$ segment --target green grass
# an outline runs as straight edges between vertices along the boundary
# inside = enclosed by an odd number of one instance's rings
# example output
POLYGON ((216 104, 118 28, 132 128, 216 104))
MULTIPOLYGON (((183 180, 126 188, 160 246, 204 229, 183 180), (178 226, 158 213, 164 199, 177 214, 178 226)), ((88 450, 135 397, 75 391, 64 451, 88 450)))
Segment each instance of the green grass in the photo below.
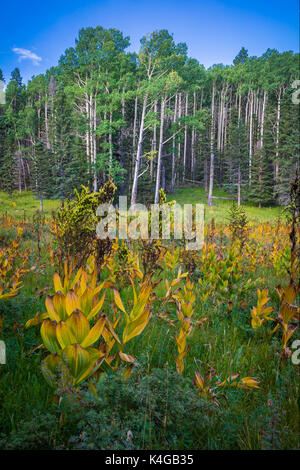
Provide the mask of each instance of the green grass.
MULTIPOLYGON (((31 218, 37 210, 40 210, 40 201, 32 192, 26 191, 19 193, 15 191, 11 196, 7 193, 0 191, 0 217, 6 214, 14 218, 18 219, 31 218)), ((52 200, 46 199, 43 201, 44 209, 44 214, 46 218, 49 218, 54 210, 59 206, 60 202, 59 200, 52 200)))
MULTIPOLYGON (((207 199, 203 188, 194 187, 177 189, 174 194, 167 194, 168 201, 175 199, 178 204, 192 204, 201 203, 205 205, 205 215, 207 222, 213 218, 218 223, 226 222, 227 213, 233 201, 229 200, 214 199, 212 208, 207 206, 207 199)), ((6 213, 14 218, 21 219, 25 216, 31 218, 36 211, 40 209, 40 200, 31 192, 25 191, 21 193, 15 192, 11 197, 8 193, 0 192, 0 217, 6 213)), ((259 222, 274 221, 280 214, 283 208, 277 207, 267 207, 259 208, 245 200, 242 205, 249 220, 259 222)), ((52 211, 57 209, 60 204, 60 200, 54 200, 44 199, 44 214, 46 218, 51 217, 52 211)), ((214 190, 214 196, 225 197, 230 197, 230 194, 218 189, 214 190)))
MULTIPOLYGON (((299 392, 299 371, 289 360, 285 365, 280 357, 281 341, 281 331, 272 334, 274 324, 266 324, 255 332, 251 326, 251 309, 257 302, 256 287, 245 293, 241 290, 233 304, 232 313, 228 312, 228 299, 224 298, 219 305, 213 298, 201 301, 198 279, 201 268, 200 264, 192 278, 196 297, 194 319, 200 320, 207 316, 208 320, 202 327, 195 326, 188 340, 189 349, 184 360, 185 365, 183 376, 187 388, 193 389, 192 380, 197 369, 203 376, 209 369, 213 374, 213 385, 218 380, 222 381, 232 374, 258 377, 261 383, 260 390, 214 389, 220 406, 208 405, 199 399, 199 407, 203 407, 207 422, 207 441, 200 435, 190 443, 183 432, 181 448, 238 449, 294 449, 298 446, 299 410, 297 399, 299 392), (247 303, 244 309, 239 304, 242 299, 247 303)), ((41 344, 40 327, 25 329, 25 322, 37 313, 44 311, 45 294, 53 292, 53 268, 49 263, 47 247, 51 235, 45 229, 41 239, 42 253, 39 259, 35 237, 22 239, 22 249, 30 249, 30 265, 38 268, 26 275, 22 289, 17 297, 0 302, 0 316, 3 320, 0 338, 5 341, 7 348, 7 364, 0 367, 0 449, 1 445, 1 434, 9 435, 22 429, 22 421, 30 422, 38 411, 46 420, 46 413, 60 413, 60 409, 53 402, 53 392, 42 377, 40 364, 46 350, 35 350, 41 344)), ((160 274, 162 282, 156 289, 157 299, 154 303, 151 320, 142 334, 126 345, 126 352, 137 358, 137 373, 141 382, 145 379, 141 372, 149 374, 156 368, 164 371, 168 368, 175 372, 174 356, 177 352, 175 338, 179 331, 178 321, 174 327, 157 315, 167 313, 171 319, 176 319, 175 304, 168 304, 163 307, 160 300, 165 294, 165 278, 170 282, 176 277, 177 270, 166 269, 160 274)), ((16 218, 30 217, 39 209, 39 200, 26 191, 20 195, 15 193, 11 199, 7 194, 0 193, 0 216, 6 212, 16 218)), ((269 305, 274 307, 274 317, 279 311, 279 301, 275 288, 279 283, 286 286, 286 278, 279 278, 271 266, 257 267, 254 272, 244 272, 242 280, 262 278, 257 287, 269 289, 269 305)), ((181 203, 206 203, 203 190, 196 188, 184 188, 167 197, 181 203)), ((251 221, 272 221, 278 217, 281 208, 260 208, 245 204, 246 214, 251 221)), ((214 207, 205 209, 207 219, 215 217, 216 222, 225 222, 231 201, 214 200, 214 207)), ((131 289, 128 279, 119 277, 116 282, 126 309, 130 312, 131 289)), ((113 293, 108 291, 103 310, 110 317, 112 313, 113 293)), ((45 215, 49 217, 60 201, 44 201, 45 215)), ((73 428, 73 416, 67 416, 68 438, 77 432, 73 428)), ((118 409, 130 406, 127 399, 112 410, 112 416, 118 413, 118 409)), ((159 395, 159 388, 150 391, 154 401, 159 395)), ((26 438, 24 432, 18 445, 26 447, 26 438)), ((171 414, 172 392, 170 388, 169 393, 170 400, 167 412, 171 414)), ((33 420, 34 435, 39 437, 39 429, 33 420)), ((52 431, 46 424, 46 442, 52 431)), ((227 196, 224 192, 216 190, 214 195, 227 196)), ((145 422, 151 414, 145 408, 145 422)), ((106 273, 102 269, 100 278, 104 280, 106 273)), ((128 429, 136 422, 134 415, 128 429)), ((299 339, 299 332, 295 332, 294 339, 299 339)), ((164 445, 169 446, 162 441, 157 446, 164 445)))
MULTIPOLYGON (((233 201, 231 200, 213 199, 213 207, 208 207, 206 194, 203 188, 195 187, 191 187, 187 188, 177 189, 174 194, 168 194, 167 197, 168 201, 175 199, 178 204, 195 204, 197 203, 205 205, 205 214, 206 222, 214 218, 217 223, 222 223, 226 222, 227 213, 233 201)), ((251 204, 247 201, 242 201, 242 205, 249 220, 255 222, 261 222, 274 221, 280 214, 283 208, 277 207, 265 207, 259 208, 253 204, 251 204)), ((214 192, 214 196, 221 197, 232 197, 232 195, 220 189, 216 189, 214 192)))

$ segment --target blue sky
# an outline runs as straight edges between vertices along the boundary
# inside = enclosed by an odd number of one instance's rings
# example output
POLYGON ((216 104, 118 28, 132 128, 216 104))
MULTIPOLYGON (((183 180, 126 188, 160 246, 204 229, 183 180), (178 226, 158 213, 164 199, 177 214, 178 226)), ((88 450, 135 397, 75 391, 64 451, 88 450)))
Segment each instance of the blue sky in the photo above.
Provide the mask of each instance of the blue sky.
POLYGON ((59 0, 30 0, 26 2, 15 0, 1 5, 0 54, 0 65, 7 82, 12 70, 18 66, 25 81, 55 65, 66 48, 72 46, 80 28, 100 25, 107 28, 115 27, 131 38, 130 51, 139 50, 139 40, 143 35, 156 29, 167 29, 174 34, 175 42, 187 42, 189 54, 207 67, 216 63, 230 64, 242 46, 246 47, 251 55, 260 55, 268 48, 274 48, 280 51, 291 50, 298 52, 299 48, 298 0, 250 0, 239 1, 233 0, 180 0, 59 0))

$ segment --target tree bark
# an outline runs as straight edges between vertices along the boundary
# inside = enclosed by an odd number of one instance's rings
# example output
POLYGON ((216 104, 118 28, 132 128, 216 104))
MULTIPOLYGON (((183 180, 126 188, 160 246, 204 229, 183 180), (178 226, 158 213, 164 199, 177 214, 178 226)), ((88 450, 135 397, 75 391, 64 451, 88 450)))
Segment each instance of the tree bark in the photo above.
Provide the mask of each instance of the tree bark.
MULTIPOLYGON (((195 148, 196 136, 196 132, 194 127, 194 125, 192 129, 191 148, 191 176, 193 180, 195 176, 195 148)), ((193 99, 193 115, 195 118, 196 110, 196 93, 194 90, 193 99)))
POLYGON ((209 184, 208 203, 208 207, 212 206, 213 185, 214 181, 214 146, 215 124, 215 113, 214 109, 215 105, 215 83, 213 83, 212 92, 211 113, 211 123, 210 144, 210 169, 209 184))
POLYGON ((159 201, 160 180, 161 178, 161 162, 162 158, 163 142, 164 122, 165 104, 165 98, 164 96, 161 100, 161 109, 160 126, 159 147, 158 153, 157 170, 156 180, 155 197, 154 203, 157 204, 159 201))
MULTIPOLYGON (((186 170, 187 150, 187 125, 185 125, 184 132, 184 146, 183 165, 183 175, 182 180, 183 184, 185 182, 186 170)), ((185 102, 185 117, 189 116, 188 115, 188 97, 189 97, 188 93, 186 93, 185 102)))
MULTIPOLYGON (((172 165, 171 184, 171 190, 173 194, 174 192, 175 184, 175 180, 176 172, 175 174, 176 168, 175 148, 175 136, 173 136, 172 156, 172 165)), ((173 123, 175 123, 177 119, 177 113, 178 101, 178 97, 177 93, 175 97, 174 114, 173 119, 173 123)))
POLYGON ((135 164, 134 178, 133 181, 131 199, 131 206, 135 207, 137 197, 137 193, 138 183, 139 172, 140 162, 142 154, 142 147, 144 132, 144 126, 146 110, 147 102, 148 98, 148 94, 147 93, 144 97, 142 111, 140 126, 138 142, 137 146, 137 150, 135 164))

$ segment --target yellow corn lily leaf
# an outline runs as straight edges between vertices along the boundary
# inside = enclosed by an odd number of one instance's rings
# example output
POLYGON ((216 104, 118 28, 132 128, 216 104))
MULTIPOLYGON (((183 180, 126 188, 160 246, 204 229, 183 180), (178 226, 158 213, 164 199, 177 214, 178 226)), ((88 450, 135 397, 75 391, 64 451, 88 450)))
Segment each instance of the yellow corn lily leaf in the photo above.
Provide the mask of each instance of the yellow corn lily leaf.
POLYGON ((73 289, 74 287, 78 282, 82 274, 82 268, 80 267, 75 276, 73 280, 70 285, 70 289, 73 289))
POLYGON ((284 332, 283 339, 283 347, 286 347, 286 345, 288 341, 295 331, 297 329, 298 325, 293 323, 292 325, 292 323, 288 325, 286 331, 284 332))
POLYGON ((64 321, 62 321, 57 324, 56 331, 56 336, 59 343, 62 349, 71 344, 72 344, 76 343, 76 339, 74 335, 72 333, 70 329, 64 321))
POLYGON ((300 308, 298 307, 285 302, 283 302, 280 309, 279 315, 283 320, 287 325, 292 318, 300 313, 300 308))
POLYGON ((131 283, 134 297, 134 306, 136 305, 137 301, 137 296, 135 286, 133 280, 130 278, 131 283))
POLYGON ((119 309, 124 312, 126 316, 127 314, 127 313, 123 305, 119 292, 115 289, 114 290, 114 299, 116 304, 119 309))
POLYGON ((87 316, 89 315, 92 309, 93 301, 94 297, 94 293, 92 289, 90 287, 86 287, 85 291, 84 291, 80 297, 80 310, 87 316))
POLYGON ((295 299, 297 294, 297 290, 295 286, 293 284, 289 284, 289 286, 284 290, 283 295, 283 299, 282 297, 283 302, 285 302, 291 304, 293 303, 295 299))
POLYGON ((79 310, 80 308, 79 299, 75 292, 71 290, 67 293, 65 300, 66 311, 69 317, 77 308, 79 310))
POLYGON ((62 354, 62 358, 64 362, 67 366, 73 378, 73 385, 77 384, 91 376, 100 366, 104 360, 105 356, 98 350, 93 348, 84 349, 78 344, 73 344, 68 346, 63 350, 62 354))
POLYGON ((107 281, 103 281, 99 286, 95 288, 94 293, 94 295, 98 294, 102 289, 103 291, 103 288, 111 288, 114 286, 111 283, 107 281))
MULTIPOLYGON (((64 262, 64 276, 65 274, 64 284, 67 285, 68 281, 70 276, 69 275, 68 263, 66 262, 64 262)), ((71 270, 71 265, 70 267, 70 272, 71 270)))
POLYGON ((105 317, 106 319, 106 323, 110 332, 115 339, 120 345, 121 343, 121 342, 119 338, 114 329, 116 327, 112 325, 110 321, 107 317, 105 317))
POLYGON ((260 327, 261 327, 262 323, 262 320, 257 316, 253 316, 251 320, 251 324, 252 328, 256 329, 260 327))
POLYGON ((55 271, 53 278, 53 280, 55 292, 59 292, 57 291, 63 292, 63 288, 59 274, 56 272, 55 271))
POLYGON ((237 385, 239 386, 237 387, 244 388, 260 388, 259 386, 259 382, 253 377, 245 377, 241 379, 241 383, 237 385))
POLYGON ((86 370, 80 375, 77 377, 75 383, 77 384, 84 380, 88 379, 91 376, 97 371, 103 362, 105 358, 105 355, 101 353, 102 352, 94 348, 87 348, 87 351, 90 357, 90 364, 86 370))
POLYGON ((133 320, 128 323, 127 324, 124 329, 123 334, 123 341, 124 345, 126 343, 134 337, 140 334, 144 329, 147 325, 150 319, 150 309, 145 309, 140 315, 133 320))
POLYGON ((50 319, 58 322, 61 320, 59 316, 56 312, 54 308, 53 296, 46 295, 45 305, 48 313, 48 315, 50 319))
POLYGON ((87 287, 87 274, 84 272, 83 272, 81 277, 80 284, 81 293, 83 294, 85 291, 87 287))
POLYGON ((88 351, 80 346, 79 344, 71 344, 64 348, 61 356, 63 361, 67 366, 71 374, 74 379, 72 384, 76 384, 78 379, 82 377, 92 367, 94 363, 91 363, 91 357, 88 351))
POLYGON ((219 386, 233 386, 233 387, 246 389, 253 388, 259 388, 259 382, 255 379, 257 378, 249 377, 245 377, 241 379, 239 379, 239 374, 236 374, 229 376, 226 380, 219 384, 219 386))
POLYGON ((136 302, 130 314, 130 321, 134 320, 140 316, 144 310, 149 299, 150 294, 152 289, 150 285, 147 285, 142 287, 136 302))
POLYGON ((202 390, 204 387, 204 380, 200 373, 197 371, 195 371, 195 375, 196 379, 195 380, 195 384, 196 384, 198 388, 202 390))
POLYGON ((239 374, 237 374, 229 376, 226 380, 219 384, 219 386, 227 386, 233 384, 231 383, 236 383, 236 381, 239 376, 239 374))
POLYGON ((98 340, 102 333, 105 325, 105 321, 106 321, 105 317, 101 317, 91 329, 84 339, 81 342, 81 346, 84 347, 88 347, 90 346, 98 340))
POLYGON ((176 366, 176 370, 179 374, 183 374, 182 373, 184 369, 184 365, 182 359, 178 358, 180 357, 175 357, 176 366))
POLYGON ((84 314, 79 310, 75 310, 68 318, 66 321, 66 325, 69 329, 72 335, 74 336, 75 340, 74 342, 77 343, 81 344, 90 332, 90 326, 88 321, 84 314))
POLYGON ((9 298, 11 298, 17 296, 18 292, 16 289, 13 290, 4 294, 0 295, 0 299, 3 300, 9 298))
POLYGON ((48 312, 43 312, 45 313, 37 313, 33 318, 28 320, 25 325, 25 328, 27 328, 40 324, 44 319, 49 318, 49 316, 48 312))
POLYGON ((282 296, 284 292, 284 288, 283 290, 282 286, 278 285, 276 288, 276 290, 278 294, 280 301, 282 298, 282 296))
MULTIPOLYGON (((59 320, 64 320, 66 319, 68 315, 66 311, 66 299, 64 295, 60 292, 56 292, 54 296, 53 297, 53 306, 55 311, 59 318, 59 320)), ((46 307, 47 309, 47 304, 46 307)))
POLYGON ((43 321, 41 328, 41 335, 43 342, 45 346, 51 353, 55 353, 59 352, 61 348, 56 335, 56 331, 57 323, 49 318, 47 318, 47 319, 43 321))
POLYGON ((90 320, 96 316, 98 314, 102 307, 105 299, 105 292, 100 300, 93 308, 90 312, 87 317, 88 320, 90 320))
POLYGON ((135 357, 132 356, 121 352, 119 352, 119 355, 121 359, 122 360, 128 363, 133 363, 135 361, 135 357))

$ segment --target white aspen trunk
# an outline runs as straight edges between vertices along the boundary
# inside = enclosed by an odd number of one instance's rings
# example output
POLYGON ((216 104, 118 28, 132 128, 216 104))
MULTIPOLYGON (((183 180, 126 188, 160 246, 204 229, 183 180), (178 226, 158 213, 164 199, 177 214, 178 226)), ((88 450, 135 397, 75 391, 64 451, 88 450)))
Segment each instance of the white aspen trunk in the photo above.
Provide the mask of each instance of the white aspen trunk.
POLYGON ((239 164, 238 171, 238 182, 237 186, 238 192, 238 206, 240 206, 241 202, 241 175, 240 166, 239 164))
POLYGON ((267 100, 267 93, 268 92, 264 91, 262 107, 261 114, 261 119, 260 136, 260 148, 262 151, 263 147, 264 129, 265 111, 266 104, 267 100))
MULTIPOLYGON (((195 152, 196 132, 194 126, 192 129, 191 149, 191 178, 194 179, 195 175, 195 152)), ((193 97, 193 115, 195 118, 196 110, 196 93, 194 90, 193 97)))
MULTIPOLYGON (((183 184, 185 182, 186 170, 187 150, 187 125, 185 125, 184 134, 184 146, 183 165, 183 175, 182 180, 183 184)), ((187 118, 188 114, 188 97, 189 97, 188 93, 186 93, 185 102, 185 115, 187 118)))
MULTIPOLYGON (((171 184, 171 188, 172 192, 174 192, 175 182, 175 168, 176 164, 175 151, 175 136, 173 136, 172 156, 172 165, 171 184)), ((175 123, 177 119, 177 115, 178 109, 177 111, 178 103, 178 97, 177 93, 175 97, 174 114, 173 119, 173 123, 175 123)))
POLYGON ((135 98, 134 113, 133 134, 133 149, 135 152, 136 142, 136 136, 137 118, 137 111, 138 101, 138 97, 136 96, 135 98))
MULTIPOLYGON (((151 182, 153 179, 153 171, 154 159, 156 158, 157 142, 157 126, 155 123, 153 131, 153 137, 151 147, 153 153, 152 158, 150 162, 150 174, 151 182)), ((157 113, 157 100, 155 100, 154 107, 154 112, 157 113)))
MULTIPOLYGON (((90 153, 89 130, 89 126, 87 126, 86 135, 85 134, 86 142, 86 156, 88 167, 88 173, 90 173, 89 164, 90 166, 90 153)), ((87 94, 85 97, 85 110, 87 118, 88 120, 89 118, 89 102, 87 94)))
POLYGON ((224 131, 225 111, 225 103, 223 100, 222 111, 221 122, 220 139, 220 150, 222 153, 223 149, 224 131))
POLYGON ((277 97, 277 106, 276 127, 276 140, 275 147, 276 145, 275 161, 275 182, 276 184, 278 180, 279 166, 279 141, 280 127, 281 107, 281 101, 282 87, 280 87, 277 97))
POLYGON ((215 105, 215 83, 213 83, 212 92, 211 113, 211 123, 210 144, 210 169, 209 184, 208 203, 208 207, 212 206, 213 185, 214 181, 214 146, 215 124, 215 113, 214 109, 215 105))
POLYGON ((140 162, 142 154, 142 147, 144 132, 144 126, 146 110, 146 109, 148 97, 147 93, 144 97, 142 111, 139 134, 135 164, 135 167, 133 183, 132 187, 131 204, 134 207, 136 203, 137 193, 138 181, 140 162))
MULTIPOLYGON (((249 90, 247 96, 246 106, 245 113, 245 125, 248 125, 249 119, 250 100, 251 95, 253 95, 253 94, 252 90, 249 90)), ((253 111, 253 108, 252 109, 253 111)))
POLYGON ((113 156, 112 136, 112 111, 110 111, 110 123, 109 140, 109 176, 111 179, 112 174, 113 156))
POLYGON ((250 111, 249 122, 250 120, 249 129, 249 185, 251 185, 251 178, 252 166, 253 146, 253 109, 254 99, 253 92, 251 89, 250 98, 250 111))
MULTIPOLYGON (((219 152, 221 145, 221 123, 222 119, 223 95, 223 88, 222 88, 219 101, 219 113, 218 117, 217 136, 217 148, 219 152)), ((223 86, 224 88, 224 85, 223 86)))
POLYGON ((224 152, 226 148, 227 142, 227 108, 225 107, 223 115, 223 124, 222 141, 222 151, 224 152))
POLYGON ((93 159, 94 167, 93 184, 93 188, 94 192, 97 192, 98 187, 97 186, 97 179, 96 156, 97 152, 96 139, 96 101, 95 99, 92 108, 92 125, 93 133, 92 137, 93 149, 93 159))
POLYGON ((50 149, 49 136, 48 116, 48 105, 47 96, 45 97, 44 112, 44 116, 45 134, 46 147, 48 150, 50 149))
POLYGON ((94 161, 93 142, 93 109, 92 98, 90 95, 89 100, 89 143, 90 147, 89 148, 90 158, 92 169, 91 167, 92 172, 91 172, 93 180, 93 188, 94 186, 94 180, 95 174, 94 161))
POLYGON ((160 180, 161 178, 161 165, 163 146, 163 140, 164 124, 165 102, 165 98, 164 96, 161 100, 161 107, 160 126, 159 147, 158 152, 157 171, 156 180, 155 197, 154 202, 156 205, 159 201, 160 180))
POLYGON ((202 110, 203 100, 203 87, 201 91, 200 106, 200 110, 202 110))
MULTIPOLYGON (((181 93, 179 93, 178 104, 178 118, 179 120, 182 116, 182 98, 181 93)), ((179 140, 178 144, 177 161, 178 161, 177 168, 177 173, 179 176, 179 168, 178 168, 180 163, 181 157, 181 144, 179 140)), ((178 176, 177 181, 179 181, 179 177, 178 176)))

